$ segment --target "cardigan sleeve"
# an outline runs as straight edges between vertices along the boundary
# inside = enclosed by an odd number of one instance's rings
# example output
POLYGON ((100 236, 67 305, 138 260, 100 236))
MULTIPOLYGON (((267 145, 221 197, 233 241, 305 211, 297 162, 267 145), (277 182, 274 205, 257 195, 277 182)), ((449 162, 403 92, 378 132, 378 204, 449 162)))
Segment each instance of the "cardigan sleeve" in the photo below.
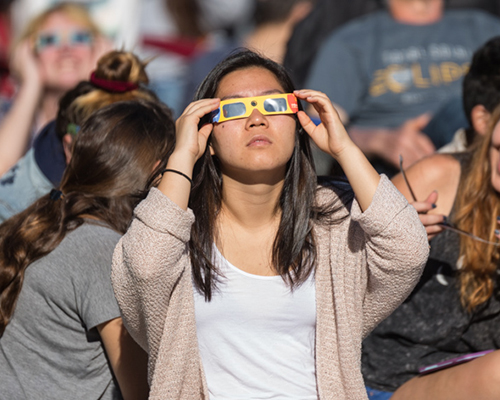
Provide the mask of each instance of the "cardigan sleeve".
POLYGON ((366 259, 365 277, 366 285, 363 302, 363 338, 380 322, 407 298, 418 281, 429 254, 429 247, 426 232, 415 209, 394 186, 387 177, 383 175, 371 204, 363 213, 355 199, 351 211, 352 220, 358 223, 361 228, 365 243, 366 259))
POLYGON ((117 244, 113 255, 112 278, 113 288, 127 328, 135 340, 147 351, 151 348, 158 348, 160 343, 171 295, 185 268, 189 265, 187 245, 194 216, 191 210, 184 211, 157 189, 153 188, 145 199, 136 207, 131 225, 126 233, 117 244))

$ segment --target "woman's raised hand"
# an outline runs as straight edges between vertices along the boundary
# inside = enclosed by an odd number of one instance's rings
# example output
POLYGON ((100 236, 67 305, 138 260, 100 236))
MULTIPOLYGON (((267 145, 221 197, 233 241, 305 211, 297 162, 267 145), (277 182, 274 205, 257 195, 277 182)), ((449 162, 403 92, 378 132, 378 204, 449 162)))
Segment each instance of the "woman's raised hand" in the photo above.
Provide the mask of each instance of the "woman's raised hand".
POLYGON ((313 106, 318 114, 321 122, 317 127, 305 112, 299 111, 297 116, 301 124, 304 129, 320 149, 333 157, 338 161, 350 183, 358 201, 362 211, 366 210, 370 205, 379 182, 380 178, 378 174, 362 152, 354 143, 350 138, 340 119, 338 114, 330 100, 324 93, 312 90, 305 89, 294 91, 294 94, 300 99, 305 101, 313 106))
POLYGON ((353 143, 344 127, 336 110, 328 97, 324 93, 312 90, 305 89, 294 91, 294 94, 300 99, 305 101, 313 106, 322 122, 316 126, 306 113, 302 111, 297 112, 298 118, 302 126, 318 147, 323 151, 337 159, 346 147, 353 143))
POLYGON ((193 164, 202 156, 206 148, 208 138, 213 128, 213 123, 207 123, 198 130, 198 125, 202 117, 218 108, 220 99, 202 99, 189 104, 176 122, 176 145, 174 153, 181 153, 185 156, 190 157, 193 164))
POLYGON ((213 127, 213 123, 208 123, 204 125, 198 130, 198 126, 202 117, 218 108, 221 99, 203 99, 190 103, 183 113, 176 121, 176 143, 174 151, 169 158, 167 165, 167 169, 177 171, 164 173, 163 177, 157 188, 166 195, 174 202, 182 208, 187 209, 191 187, 190 181, 196 161, 204 154, 207 144, 208 139, 213 127))
POLYGON ((41 92, 44 83, 39 64, 33 50, 30 40, 26 39, 17 45, 13 52, 10 63, 10 67, 15 77, 20 81, 22 85, 26 85, 41 92))

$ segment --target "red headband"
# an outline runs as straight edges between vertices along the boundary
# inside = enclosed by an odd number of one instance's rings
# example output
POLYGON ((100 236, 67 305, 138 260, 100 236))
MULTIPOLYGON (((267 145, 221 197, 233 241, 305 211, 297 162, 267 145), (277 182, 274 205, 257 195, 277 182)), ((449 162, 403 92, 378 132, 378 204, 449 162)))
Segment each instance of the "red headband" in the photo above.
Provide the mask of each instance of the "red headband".
POLYGON ((95 71, 92 71, 90 78, 90 82, 96 86, 107 91, 112 92, 121 92, 119 93, 135 90, 140 86, 136 83, 124 81, 114 81, 105 79, 97 78, 95 75, 95 71))

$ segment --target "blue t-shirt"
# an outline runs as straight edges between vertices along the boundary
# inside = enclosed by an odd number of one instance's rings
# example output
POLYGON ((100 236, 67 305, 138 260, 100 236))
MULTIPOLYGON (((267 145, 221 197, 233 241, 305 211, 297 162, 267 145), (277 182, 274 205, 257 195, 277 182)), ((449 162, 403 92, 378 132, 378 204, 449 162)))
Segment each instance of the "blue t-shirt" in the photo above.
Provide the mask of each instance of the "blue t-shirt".
POLYGON ((428 25, 407 25, 395 21, 387 11, 380 11, 354 20, 331 34, 324 43, 312 67, 306 87, 323 91, 349 114, 351 123, 356 126, 375 127, 397 127, 407 120, 424 113, 437 111, 442 104, 452 97, 461 96, 462 78, 467 71, 474 52, 489 39, 500 34, 500 19, 478 10, 453 10, 445 12, 440 22, 428 25))

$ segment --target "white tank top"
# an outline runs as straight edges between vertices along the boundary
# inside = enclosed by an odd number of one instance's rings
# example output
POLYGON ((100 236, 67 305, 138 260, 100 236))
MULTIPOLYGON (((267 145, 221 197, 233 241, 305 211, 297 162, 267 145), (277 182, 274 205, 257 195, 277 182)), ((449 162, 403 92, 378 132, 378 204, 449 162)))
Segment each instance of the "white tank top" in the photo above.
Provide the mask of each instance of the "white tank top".
POLYGON ((315 333, 316 319, 315 288, 313 274, 300 286, 292 292, 280 276, 262 276, 246 273, 231 264, 215 249, 215 262, 223 275, 209 303, 195 288, 194 292, 197 333, 200 352, 211 400, 269 399, 278 400, 292 399, 317 400, 315 368, 315 333))

